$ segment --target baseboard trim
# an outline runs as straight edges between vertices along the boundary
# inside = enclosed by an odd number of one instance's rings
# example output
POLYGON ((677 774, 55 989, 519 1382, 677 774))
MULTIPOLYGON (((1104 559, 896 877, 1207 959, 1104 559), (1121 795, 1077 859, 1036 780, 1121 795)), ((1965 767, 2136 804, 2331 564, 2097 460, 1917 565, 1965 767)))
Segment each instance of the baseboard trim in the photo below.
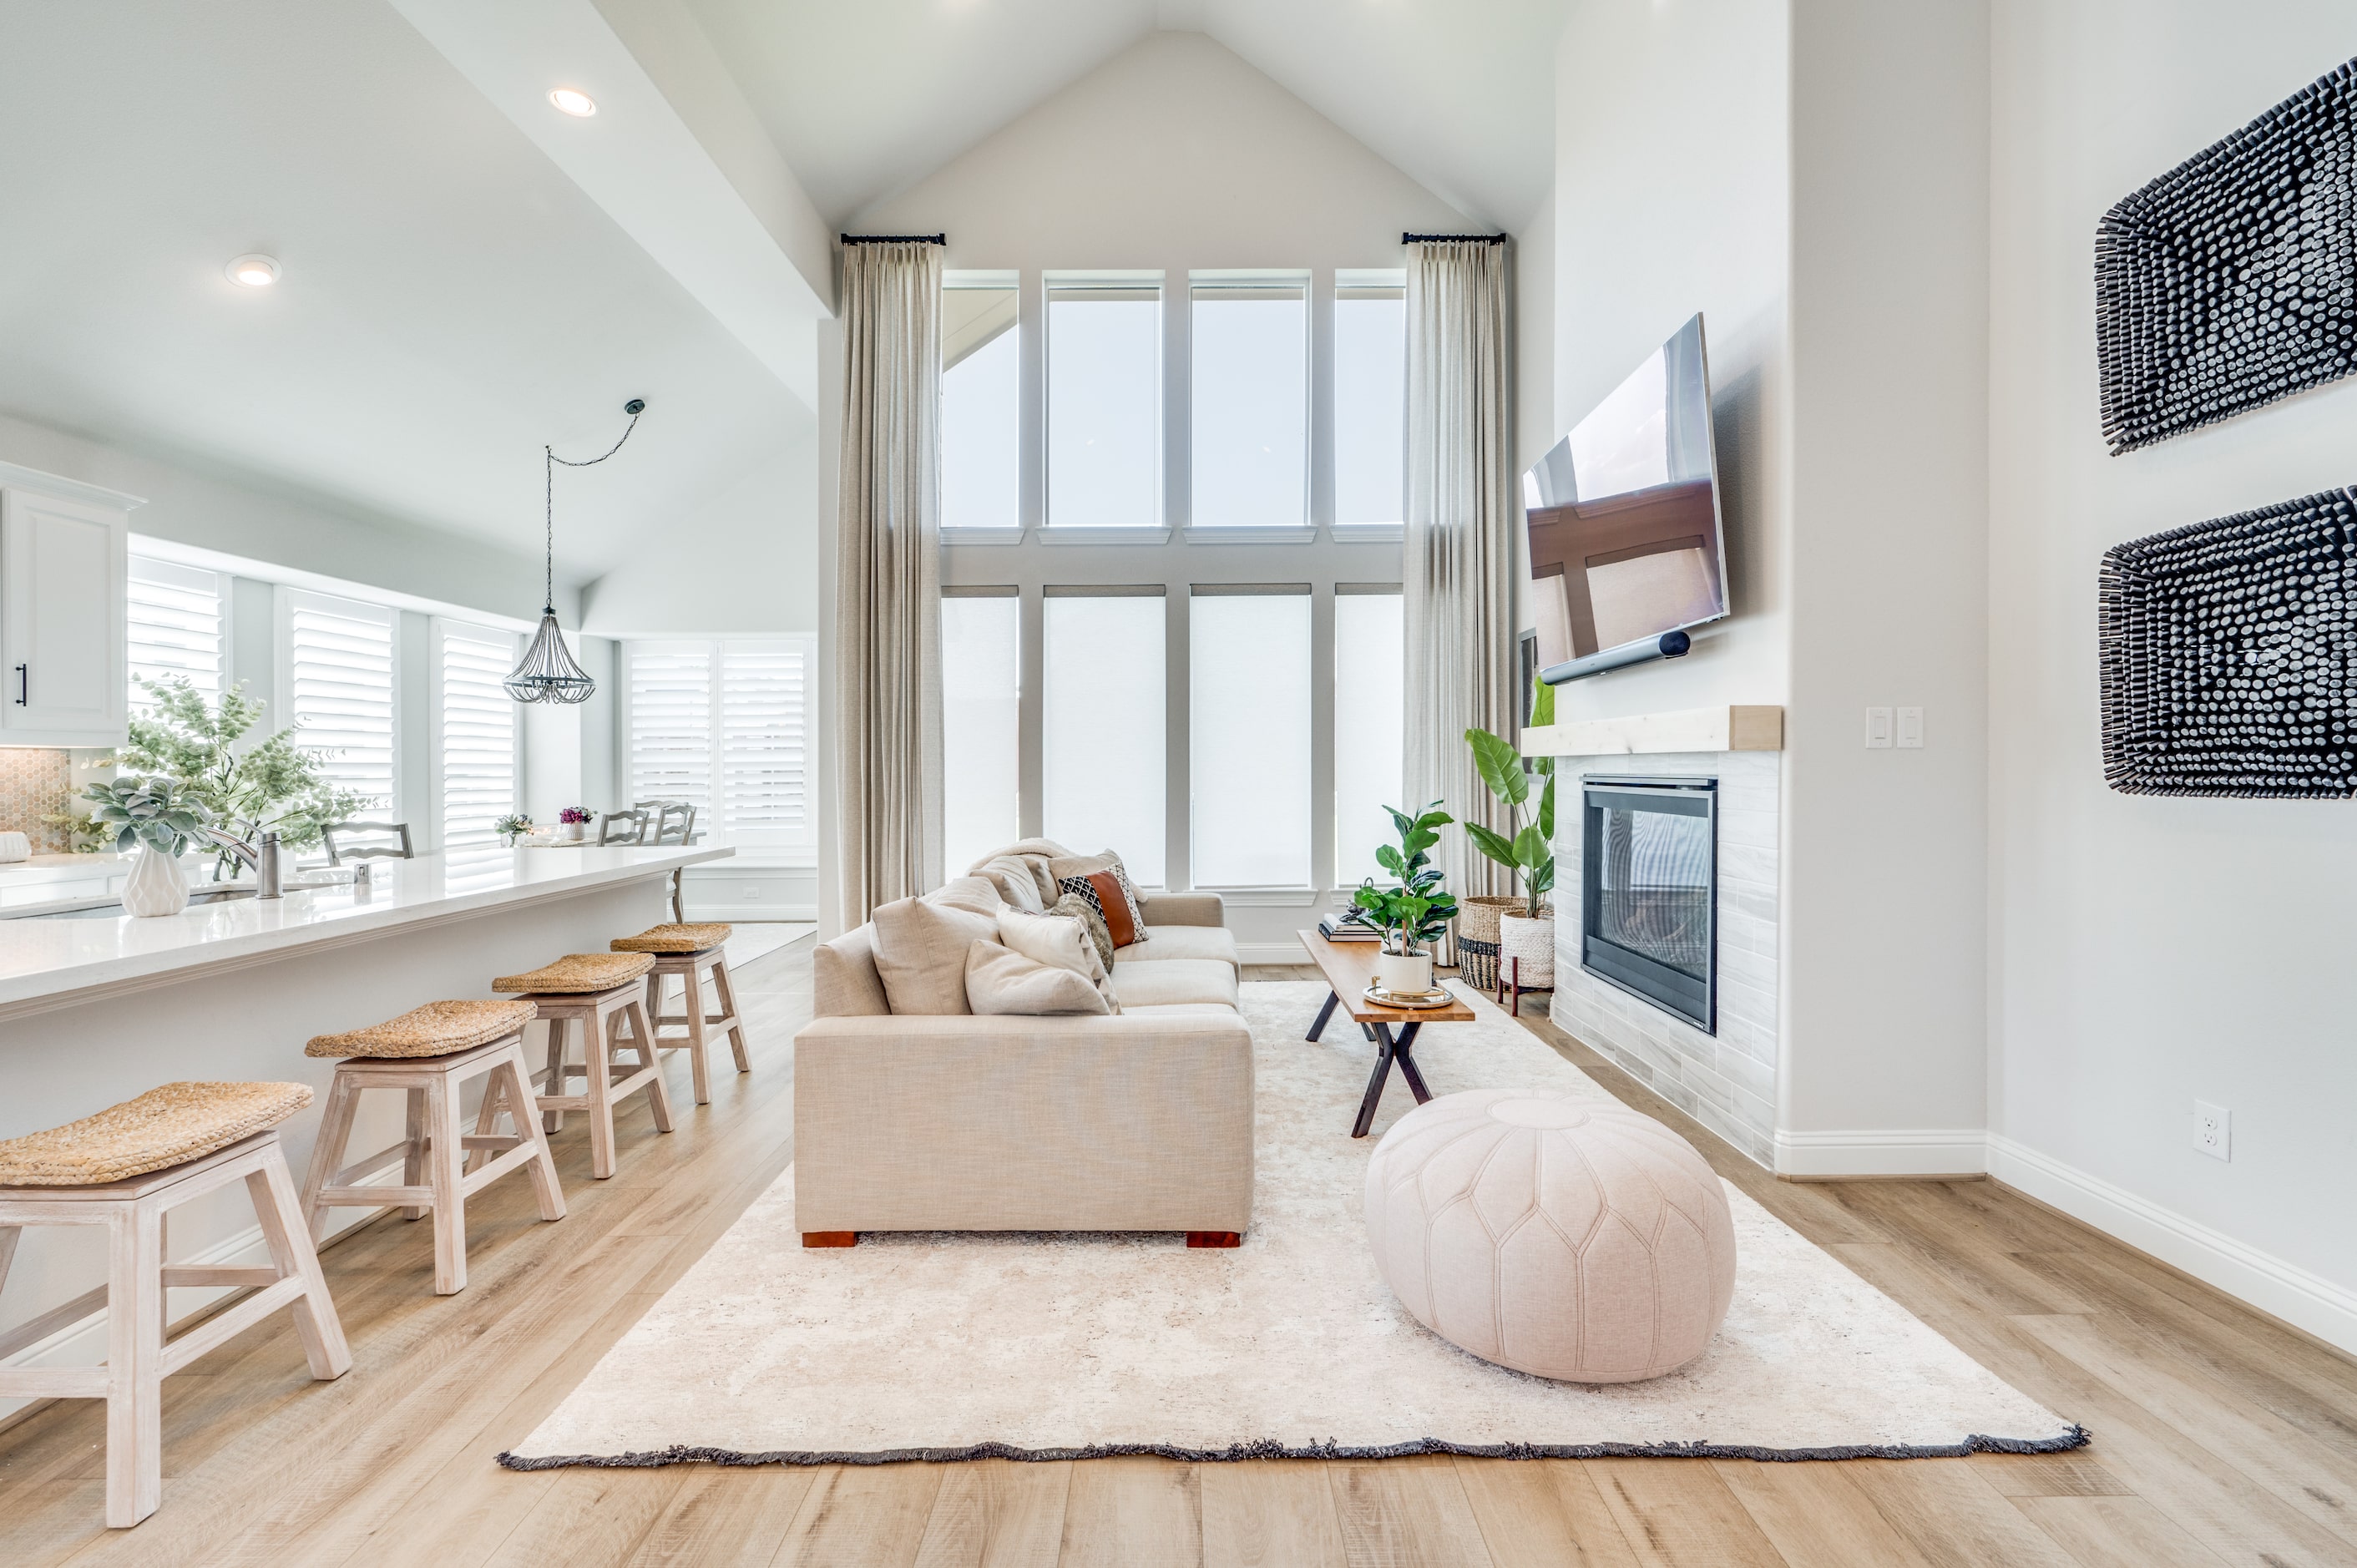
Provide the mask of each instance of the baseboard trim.
POLYGON ((1774 1171, 1780 1177, 1795 1180, 1961 1178, 1986 1174, 1986 1135, 1978 1129, 1893 1129, 1880 1130, 1803 1132, 1778 1130, 1774 1135, 1774 1171))
POLYGON ((2346 1353, 2357 1354, 2357 1293, 2005 1136, 1989 1135, 1989 1173, 1999 1182, 2346 1353))

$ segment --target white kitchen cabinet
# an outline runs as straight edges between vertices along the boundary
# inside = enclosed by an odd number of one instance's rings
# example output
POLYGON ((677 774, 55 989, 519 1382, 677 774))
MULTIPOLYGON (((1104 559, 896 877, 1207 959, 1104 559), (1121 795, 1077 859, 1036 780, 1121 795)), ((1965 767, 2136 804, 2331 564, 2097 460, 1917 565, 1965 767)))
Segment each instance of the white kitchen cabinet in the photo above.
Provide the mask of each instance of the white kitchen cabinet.
POLYGON ((143 503, 138 498, 0 463, 0 746, 113 746, 124 742, 127 713, 126 625, 128 510, 143 503))

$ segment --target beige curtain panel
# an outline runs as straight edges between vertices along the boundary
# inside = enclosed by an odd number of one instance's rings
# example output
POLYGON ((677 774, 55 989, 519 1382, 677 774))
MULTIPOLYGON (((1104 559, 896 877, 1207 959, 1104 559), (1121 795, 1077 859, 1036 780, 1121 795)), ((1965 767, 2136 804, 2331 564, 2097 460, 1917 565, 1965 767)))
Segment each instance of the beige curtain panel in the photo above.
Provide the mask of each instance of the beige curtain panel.
POLYGON ((837 673, 834 755, 840 806, 836 844, 844 920, 856 927, 878 905, 929 891, 942 877, 942 735, 938 633, 939 432, 942 247, 929 242, 852 242, 845 246, 842 295, 844 384, 836 575, 837 673))
MULTIPOLYGON (((1517 508, 1512 471, 1507 363, 1506 244, 1462 241, 1424 241, 1412 245, 1408 276, 1407 495, 1405 558, 1406 808, 1438 799, 1452 814, 1507 832, 1507 815, 1483 784, 1462 732, 1476 725, 1511 738, 1518 728, 1512 578, 1517 508)), ((1472 849, 1464 832, 1449 828, 1433 853, 1458 897, 1512 892, 1511 875, 1472 849)))

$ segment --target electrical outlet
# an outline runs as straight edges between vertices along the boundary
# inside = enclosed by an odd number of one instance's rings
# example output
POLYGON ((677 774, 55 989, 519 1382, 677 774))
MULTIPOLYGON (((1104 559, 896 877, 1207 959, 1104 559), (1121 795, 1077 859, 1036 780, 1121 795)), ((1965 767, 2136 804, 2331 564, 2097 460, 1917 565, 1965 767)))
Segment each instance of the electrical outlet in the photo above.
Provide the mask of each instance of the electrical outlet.
POLYGON ((1923 745, 1923 709, 1919 706, 1903 706, 1897 709, 1896 745, 1899 748, 1921 748, 1923 745))
POLYGON ((2231 1112, 2226 1109, 2198 1101, 2194 1103, 2194 1145, 2197 1150, 2222 1161, 2230 1161, 2231 1112))
POLYGON ((1886 706, 1868 706, 1866 711, 1867 721, 1865 745, 1868 749, 1884 749, 1892 746, 1892 708, 1886 706))

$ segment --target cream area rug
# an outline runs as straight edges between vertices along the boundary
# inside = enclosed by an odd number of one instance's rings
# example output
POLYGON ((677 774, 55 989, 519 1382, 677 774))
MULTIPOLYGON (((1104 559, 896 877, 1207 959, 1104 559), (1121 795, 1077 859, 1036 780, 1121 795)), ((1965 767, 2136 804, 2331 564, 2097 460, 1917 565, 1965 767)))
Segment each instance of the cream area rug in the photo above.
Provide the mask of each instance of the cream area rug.
MULTIPOLYGON (((1314 1045, 1302 1036, 1326 991, 1315 983, 1246 983, 1242 994, 1256 1046, 1257 1177, 1254 1226, 1237 1250, 1188 1250, 1178 1234, 866 1234, 849 1251, 802 1248, 790 1168, 501 1464, 520 1470, 573 1465, 861 1463, 997 1456, 1044 1459, 1143 1453, 1193 1459, 1458 1453, 1520 1456, 1669 1455, 1803 1459, 2066 1450, 2087 1441, 2082 1430, 2022 1395, 1730 1186, 1739 1261, 1733 1308, 1708 1351, 1681 1370, 1648 1382, 1603 1386, 1551 1382, 1477 1359, 1423 1328, 1398 1305, 1374 1268, 1363 1232, 1361 1182, 1371 1148, 1414 1101, 1394 1073, 1371 1138, 1347 1136, 1374 1053, 1344 1015, 1314 1045)), ((1520 1087, 1602 1096, 1605 1090, 1485 1000, 1463 990, 1480 1021, 1426 1028, 1414 1049, 1433 1092, 1520 1087)))

